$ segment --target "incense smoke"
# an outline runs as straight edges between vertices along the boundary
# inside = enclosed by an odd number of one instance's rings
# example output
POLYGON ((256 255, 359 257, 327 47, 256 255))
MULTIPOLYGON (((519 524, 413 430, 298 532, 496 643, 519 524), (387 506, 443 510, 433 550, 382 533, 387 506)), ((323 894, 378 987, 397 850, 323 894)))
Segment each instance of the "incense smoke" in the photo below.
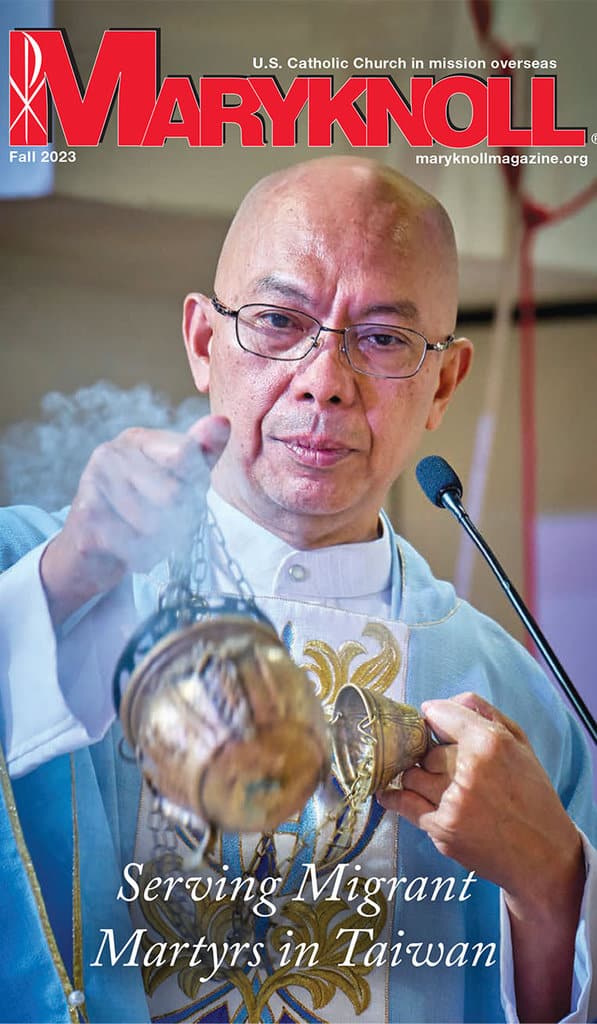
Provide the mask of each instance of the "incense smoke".
POLYGON ((82 471, 94 449, 130 426, 143 426, 184 432, 196 419, 208 412, 207 400, 196 397, 188 398, 178 406, 172 406, 167 398, 145 384, 124 391, 109 381, 99 381, 91 386, 82 388, 71 394, 50 391, 41 401, 41 417, 39 421, 26 421, 12 425, 0 434, 0 494, 4 504, 32 504, 50 511, 62 508, 70 502, 77 488, 82 471))

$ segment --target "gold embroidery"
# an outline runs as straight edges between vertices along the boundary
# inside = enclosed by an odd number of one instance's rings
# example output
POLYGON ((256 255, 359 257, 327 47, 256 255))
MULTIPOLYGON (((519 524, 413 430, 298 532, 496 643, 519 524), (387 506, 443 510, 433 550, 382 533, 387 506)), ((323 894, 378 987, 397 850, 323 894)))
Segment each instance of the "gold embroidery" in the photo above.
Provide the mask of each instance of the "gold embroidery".
POLYGON ((346 641, 336 650, 323 640, 308 641, 304 647, 303 656, 312 658, 311 663, 307 662, 300 665, 304 670, 315 676, 317 683, 317 694, 324 705, 331 706, 334 702, 340 687, 349 682, 362 687, 367 687, 379 693, 386 693, 399 672, 401 663, 401 653, 398 641, 386 626, 378 622, 370 622, 363 630, 362 636, 372 638, 377 641, 381 649, 378 654, 363 662, 351 671, 352 664, 357 656, 367 654, 367 648, 358 641, 346 641))
MULTIPOLYGON (((338 936, 339 930, 363 929, 363 919, 355 911, 347 914, 348 904, 343 900, 320 903, 313 906, 288 901, 281 910, 292 926, 294 940, 308 944, 317 943, 318 949, 317 963, 312 967, 298 967, 292 964, 278 968, 264 982, 255 1001, 255 1016, 248 1019, 260 1019, 260 1014, 270 997, 281 988, 295 986, 305 989, 311 997, 313 1010, 319 1010, 333 999, 338 989, 349 999, 357 1015, 363 1012, 370 1003, 371 993, 365 977, 372 969, 361 964, 350 966, 339 966, 346 957, 350 939, 349 935, 338 936)), ((360 938, 354 947, 353 957, 363 954, 380 935, 385 925, 387 914, 386 900, 381 898, 379 914, 373 920, 369 918, 367 926, 373 933, 373 937, 360 938)), ((287 924, 279 924, 273 929, 271 944, 278 952, 286 938, 287 924)), ((356 890, 359 894, 364 891, 365 879, 360 878, 356 890)))
MULTIPOLYGON (((83 940, 83 929, 80 878, 80 854, 76 783, 74 755, 70 754, 73 845, 72 883, 72 932, 73 954, 73 978, 75 990, 82 994, 84 981, 83 940)), ((87 1012, 83 1003, 77 1010, 84 1022, 88 1022, 87 1012)))
MULTIPOLYGON (((257 967, 245 968, 223 964, 213 980, 233 984, 246 1010, 248 1022, 260 1021, 266 1007, 271 1015, 270 999, 277 994, 284 1000, 283 990, 290 987, 302 989, 310 996, 312 1011, 322 1010, 341 990, 358 1016, 371 1002, 371 989, 366 977, 374 967, 355 962, 380 936, 386 923, 388 902, 378 892, 380 910, 374 919, 367 918, 368 934, 353 944, 351 965, 340 966, 347 955, 352 929, 363 929, 363 918, 342 899, 323 900, 313 906, 288 898, 279 909, 265 939, 266 955, 257 967), (301 965, 299 957, 290 956, 290 963, 266 971, 265 961, 273 962, 281 956, 290 930, 295 949, 314 946, 314 965, 301 965), (337 935, 343 929, 348 929, 348 934, 337 935)), ((231 939, 236 911, 234 902, 229 898, 214 902, 185 900, 185 908, 180 903, 153 899, 147 901, 140 897, 144 918, 162 940, 173 945, 185 939, 192 948, 178 952, 173 963, 170 953, 170 962, 147 965, 142 968, 145 987, 150 996, 171 976, 176 975, 179 987, 188 999, 198 999, 206 971, 212 972, 206 962, 190 966, 194 943, 202 936, 216 944, 220 955, 235 944, 231 939)), ((141 888, 158 870, 156 863, 148 863, 143 873, 141 888)), ((366 879, 360 876, 354 886, 353 899, 364 894, 366 879)), ((146 953, 153 944, 153 939, 145 934, 141 945, 146 953)), ((172 873, 182 869, 182 858, 173 857, 172 873)), ((197 887, 198 898, 206 891, 206 887, 197 887)), ((248 933, 242 937, 251 943, 248 933)))

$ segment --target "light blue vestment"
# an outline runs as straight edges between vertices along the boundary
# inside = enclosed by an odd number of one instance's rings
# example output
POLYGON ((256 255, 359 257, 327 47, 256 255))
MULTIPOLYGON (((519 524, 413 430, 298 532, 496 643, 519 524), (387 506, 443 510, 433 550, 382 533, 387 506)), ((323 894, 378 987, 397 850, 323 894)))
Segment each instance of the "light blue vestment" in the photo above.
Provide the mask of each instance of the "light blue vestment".
MULTIPOLYGON (((400 618, 410 626, 406 698, 417 706, 430 697, 445 697, 471 688, 521 724, 569 813, 594 843, 597 839, 597 828, 591 798, 590 760, 580 731, 534 661, 501 628, 455 597, 452 586, 434 580, 424 560, 400 539, 400 565, 394 575, 400 618)), ((81 871, 85 980, 88 1016, 93 1022, 148 1020, 148 1013, 139 971, 119 965, 89 968, 97 953, 100 930, 109 926, 115 929, 119 949, 132 933, 127 904, 115 898, 122 881, 121 866, 132 860, 140 781, 137 770, 119 754, 120 727, 116 724, 100 743, 74 753, 81 871)), ((4 1021, 73 1021, 67 1005, 68 983, 61 980, 61 965, 44 922, 11 805, 10 788, 4 771, 0 799, 0 919, 2 923, 2 954, 0 958, 0 1019, 4 1021)), ((72 823, 70 758, 64 755, 12 783, 24 838, 34 863, 66 972, 72 977, 72 823)), ((504 1021, 500 998, 499 967, 414 967, 392 969, 390 977, 390 1019, 395 1022, 504 1021)), ((427 941, 499 943, 499 890, 492 884, 478 880, 474 899, 442 905, 429 901, 394 901, 394 938, 402 931, 408 940, 427 941)), ((57 529, 60 520, 37 510, 21 508, 3 513, 0 519, 0 566, 3 570, 57 529)), ((426 835, 403 821, 400 827, 398 871, 402 876, 454 876, 459 883, 469 873, 437 852, 426 835)), ((10 733, 10 722, 2 722, 3 744, 10 733)))
MULTIPOLYGON (((90 963, 97 951, 97 935, 109 916, 123 942, 131 935, 127 904, 114 900, 121 878, 121 864, 130 858, 140 785, 137 769, 123 761, 116 750, 121 731, 117 723, 101 743, 74 753, 82 890, 84 963, 90 963)), ((62 982, 59 959, 53 954, 30 876, 25 869, 18 834, 9 808, 10 798, 3 772, 0 815, 0 917, 2 932, 0 963, 0 1021, 67 1022, 79 1019, 69 1013, 67 998, 69 988, 62 982)), ((24 839, 36 869, 48 914, 68 975, 72 980, 72 818, 70 756, 59 757, 12 783, 24 839)), ((85 991, 90 1020, 99 1022, 148 1021, 148 1011, 140 975, 136 970, 116 965, 104 977, 100 971, 85 971, 85 991)), ((2 571, 59 527, 60 521, 37 509, 4 510, 0 519, 0 567, 2 571)), ((10 723, 2 723, 3 744, 10 723)), ((32 701, 35 697, 35 683, 32 679, 32 701)))

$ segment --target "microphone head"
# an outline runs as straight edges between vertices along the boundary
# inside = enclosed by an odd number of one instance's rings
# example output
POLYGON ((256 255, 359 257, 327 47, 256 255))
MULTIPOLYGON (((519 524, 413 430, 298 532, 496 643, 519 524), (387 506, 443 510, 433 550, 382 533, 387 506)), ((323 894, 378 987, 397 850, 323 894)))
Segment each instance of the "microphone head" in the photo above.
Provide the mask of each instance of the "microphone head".
POLYGON ((434 455, 423 458, 416 467, 417 479, 423 491, 430 501, 439 507, 445 507, 441 497, 447 492, 451 492, 461 499, 463 491, 461 481, 451 466, 441 456, 434 455))

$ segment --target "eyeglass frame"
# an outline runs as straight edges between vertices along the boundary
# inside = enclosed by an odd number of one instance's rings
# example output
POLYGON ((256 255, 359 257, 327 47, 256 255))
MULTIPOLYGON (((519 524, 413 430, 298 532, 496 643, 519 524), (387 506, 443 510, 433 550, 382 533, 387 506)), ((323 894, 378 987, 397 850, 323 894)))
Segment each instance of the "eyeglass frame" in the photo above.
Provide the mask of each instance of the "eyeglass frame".
POLYGON ((429 351, 438 352, 447 351, 456 340, 455 335, 449 335, 442 341, 433 344, 420 332, 412 328, 400 325, 384 324, 369 322, 353 324, 341 329, 330 328, 322 324, 318 319, 303 311, 289 307, 266 303, 247 303, 235 310, 223 304, 214 294, 211 298, 212 307, 221 315, 234 318, 236 340, 241 350, 258 357, 275 361, 296 362, 303 360, 316 348, 322 347, 319 338, 321 333, 334 333, 343 335, 342 344, 339 349, 345 356, 349 365, 354 372, 377 379, 403 380, 412 378, 419 372, 429 351), (346 340, 346 333, 358 326, 381 327, 400 327, 422 339, 425 344, 421 358, 415 370, 408 374, 399 376, 373 373, 355 366, 352 362, 346 340), (238 328, 238 318, 243 309, 257 307, 292 313, 307 317, 319 328, 311 345, 303 355, 292 357, 267 355, 247 348, 241 341, 238 328))

